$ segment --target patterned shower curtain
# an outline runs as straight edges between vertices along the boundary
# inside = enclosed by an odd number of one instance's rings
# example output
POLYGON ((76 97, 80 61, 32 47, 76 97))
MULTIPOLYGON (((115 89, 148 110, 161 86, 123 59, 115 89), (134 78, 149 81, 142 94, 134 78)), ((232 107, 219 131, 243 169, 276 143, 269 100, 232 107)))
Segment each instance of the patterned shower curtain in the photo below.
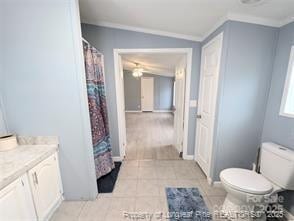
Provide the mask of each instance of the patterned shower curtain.
POLYGON ((93 47, 84 41, 83 44, 85 61, 86 77, 88 98, 91 126, 93 147, 95 164, 96 171, 96 175, 97 179, 102 176, 107 174, 114 168, 114 164, 112 158, 112 154, 110 141, 108 119, 107 112, 105 91, 104 80, 104 72, 103 55, 97 51, 98 50, 93 47))

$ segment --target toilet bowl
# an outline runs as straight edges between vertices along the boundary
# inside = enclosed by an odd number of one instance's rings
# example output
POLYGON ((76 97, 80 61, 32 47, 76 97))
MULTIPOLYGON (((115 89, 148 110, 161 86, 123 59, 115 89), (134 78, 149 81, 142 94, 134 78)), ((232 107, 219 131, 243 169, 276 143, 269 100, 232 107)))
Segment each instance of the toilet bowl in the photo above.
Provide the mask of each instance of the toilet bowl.
POLYGON ((221 171, 220 178, 227 195, 222 208, 223 216, 231 220, 266 220, 266 216, 265 212, 269 203, 275 202, 277 199, 277 193, 286 190, 294 190, 294 151, 291 150, 272 143, 264 143, 262 146, 260 164, 261 174, 254 171, 240 168, 231 168, 221 171))
POLYGON ((232 220, 245 220, 250 220, 249 216, 254 220, 264 220, 263 216, 267 206, 270 201, 274 199, 273 195, 284 190, 272 183, 261 175, 254 171, 238 168, 229 168, 231 169, 226 169, 221 172, 220 177, 223 186, 227 193, 228 193, 222 208, 227 214, 225 215, 232 220))

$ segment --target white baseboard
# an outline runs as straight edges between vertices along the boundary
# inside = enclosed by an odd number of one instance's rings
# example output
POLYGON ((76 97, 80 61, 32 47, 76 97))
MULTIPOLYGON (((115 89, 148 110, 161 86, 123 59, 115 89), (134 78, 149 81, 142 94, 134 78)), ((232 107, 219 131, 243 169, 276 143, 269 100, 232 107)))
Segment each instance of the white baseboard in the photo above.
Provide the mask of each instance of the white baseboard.
POLYGON ((194 155, 183 155, 183 159, 186 160, 194 160, 194 155))
POLYGON ((127 110, 124 112, 129 113, 141 113, 143 111, 139 110, 127 110))
POLYGON ((207 181, 210 186, 214 185, 213 184, 213 182, 211 178, 209 177, 207 177, 207 181))
POLYGON ((220 181, 214 181, 213 184, 214 187, 223 187, 222 182, 220 181))
POLYGON ((119 156, 117 157, 112 157, 113 161, 116 162, 122 162, 123 158, 119 156))
POLYGON ((54 213, 59 207, 64 199, 62 195, 61 195, 59 199, 55 202, 54 206, 51 208, 43 219, 44 221, 48 221, 50 220, 54 213))
POLYGON ((158 113, 171 113, 174 111, 172 110, 153 110, 153 112, 158 113))

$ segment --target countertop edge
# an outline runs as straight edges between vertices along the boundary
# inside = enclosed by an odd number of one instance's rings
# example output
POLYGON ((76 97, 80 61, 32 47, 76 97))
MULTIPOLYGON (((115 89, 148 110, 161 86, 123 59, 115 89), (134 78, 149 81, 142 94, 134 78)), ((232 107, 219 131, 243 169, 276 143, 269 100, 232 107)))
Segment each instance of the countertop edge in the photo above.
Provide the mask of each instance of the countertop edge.
POLYGON ((38 157, 27 165, 26 165, 21 169, 1 181, 0 182, 0 191, 23 175, 38 164, 56 152, 58 152, 59 148, 58 145, 49 145, 52 146, 52 149, 50 150, 38 157))

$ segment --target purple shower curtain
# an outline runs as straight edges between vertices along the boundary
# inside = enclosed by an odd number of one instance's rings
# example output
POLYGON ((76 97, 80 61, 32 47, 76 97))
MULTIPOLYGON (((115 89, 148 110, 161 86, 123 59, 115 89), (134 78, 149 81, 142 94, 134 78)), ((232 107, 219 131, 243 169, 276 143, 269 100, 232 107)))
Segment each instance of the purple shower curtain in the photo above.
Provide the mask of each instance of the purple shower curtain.
POLYGON ((96 175, 97 179, 104 175, 108 173, 114 168, 114 164, 112 158, 112 153, 109 133, 109 129, 107 112, 105 91, 104 80, 104 72, 103 55, 97 51, 94 47, 83 41, 84 54, 85 60, 86 78, 88 98, 91 126, 93 147, 95 164, 96 171, 96 175))

